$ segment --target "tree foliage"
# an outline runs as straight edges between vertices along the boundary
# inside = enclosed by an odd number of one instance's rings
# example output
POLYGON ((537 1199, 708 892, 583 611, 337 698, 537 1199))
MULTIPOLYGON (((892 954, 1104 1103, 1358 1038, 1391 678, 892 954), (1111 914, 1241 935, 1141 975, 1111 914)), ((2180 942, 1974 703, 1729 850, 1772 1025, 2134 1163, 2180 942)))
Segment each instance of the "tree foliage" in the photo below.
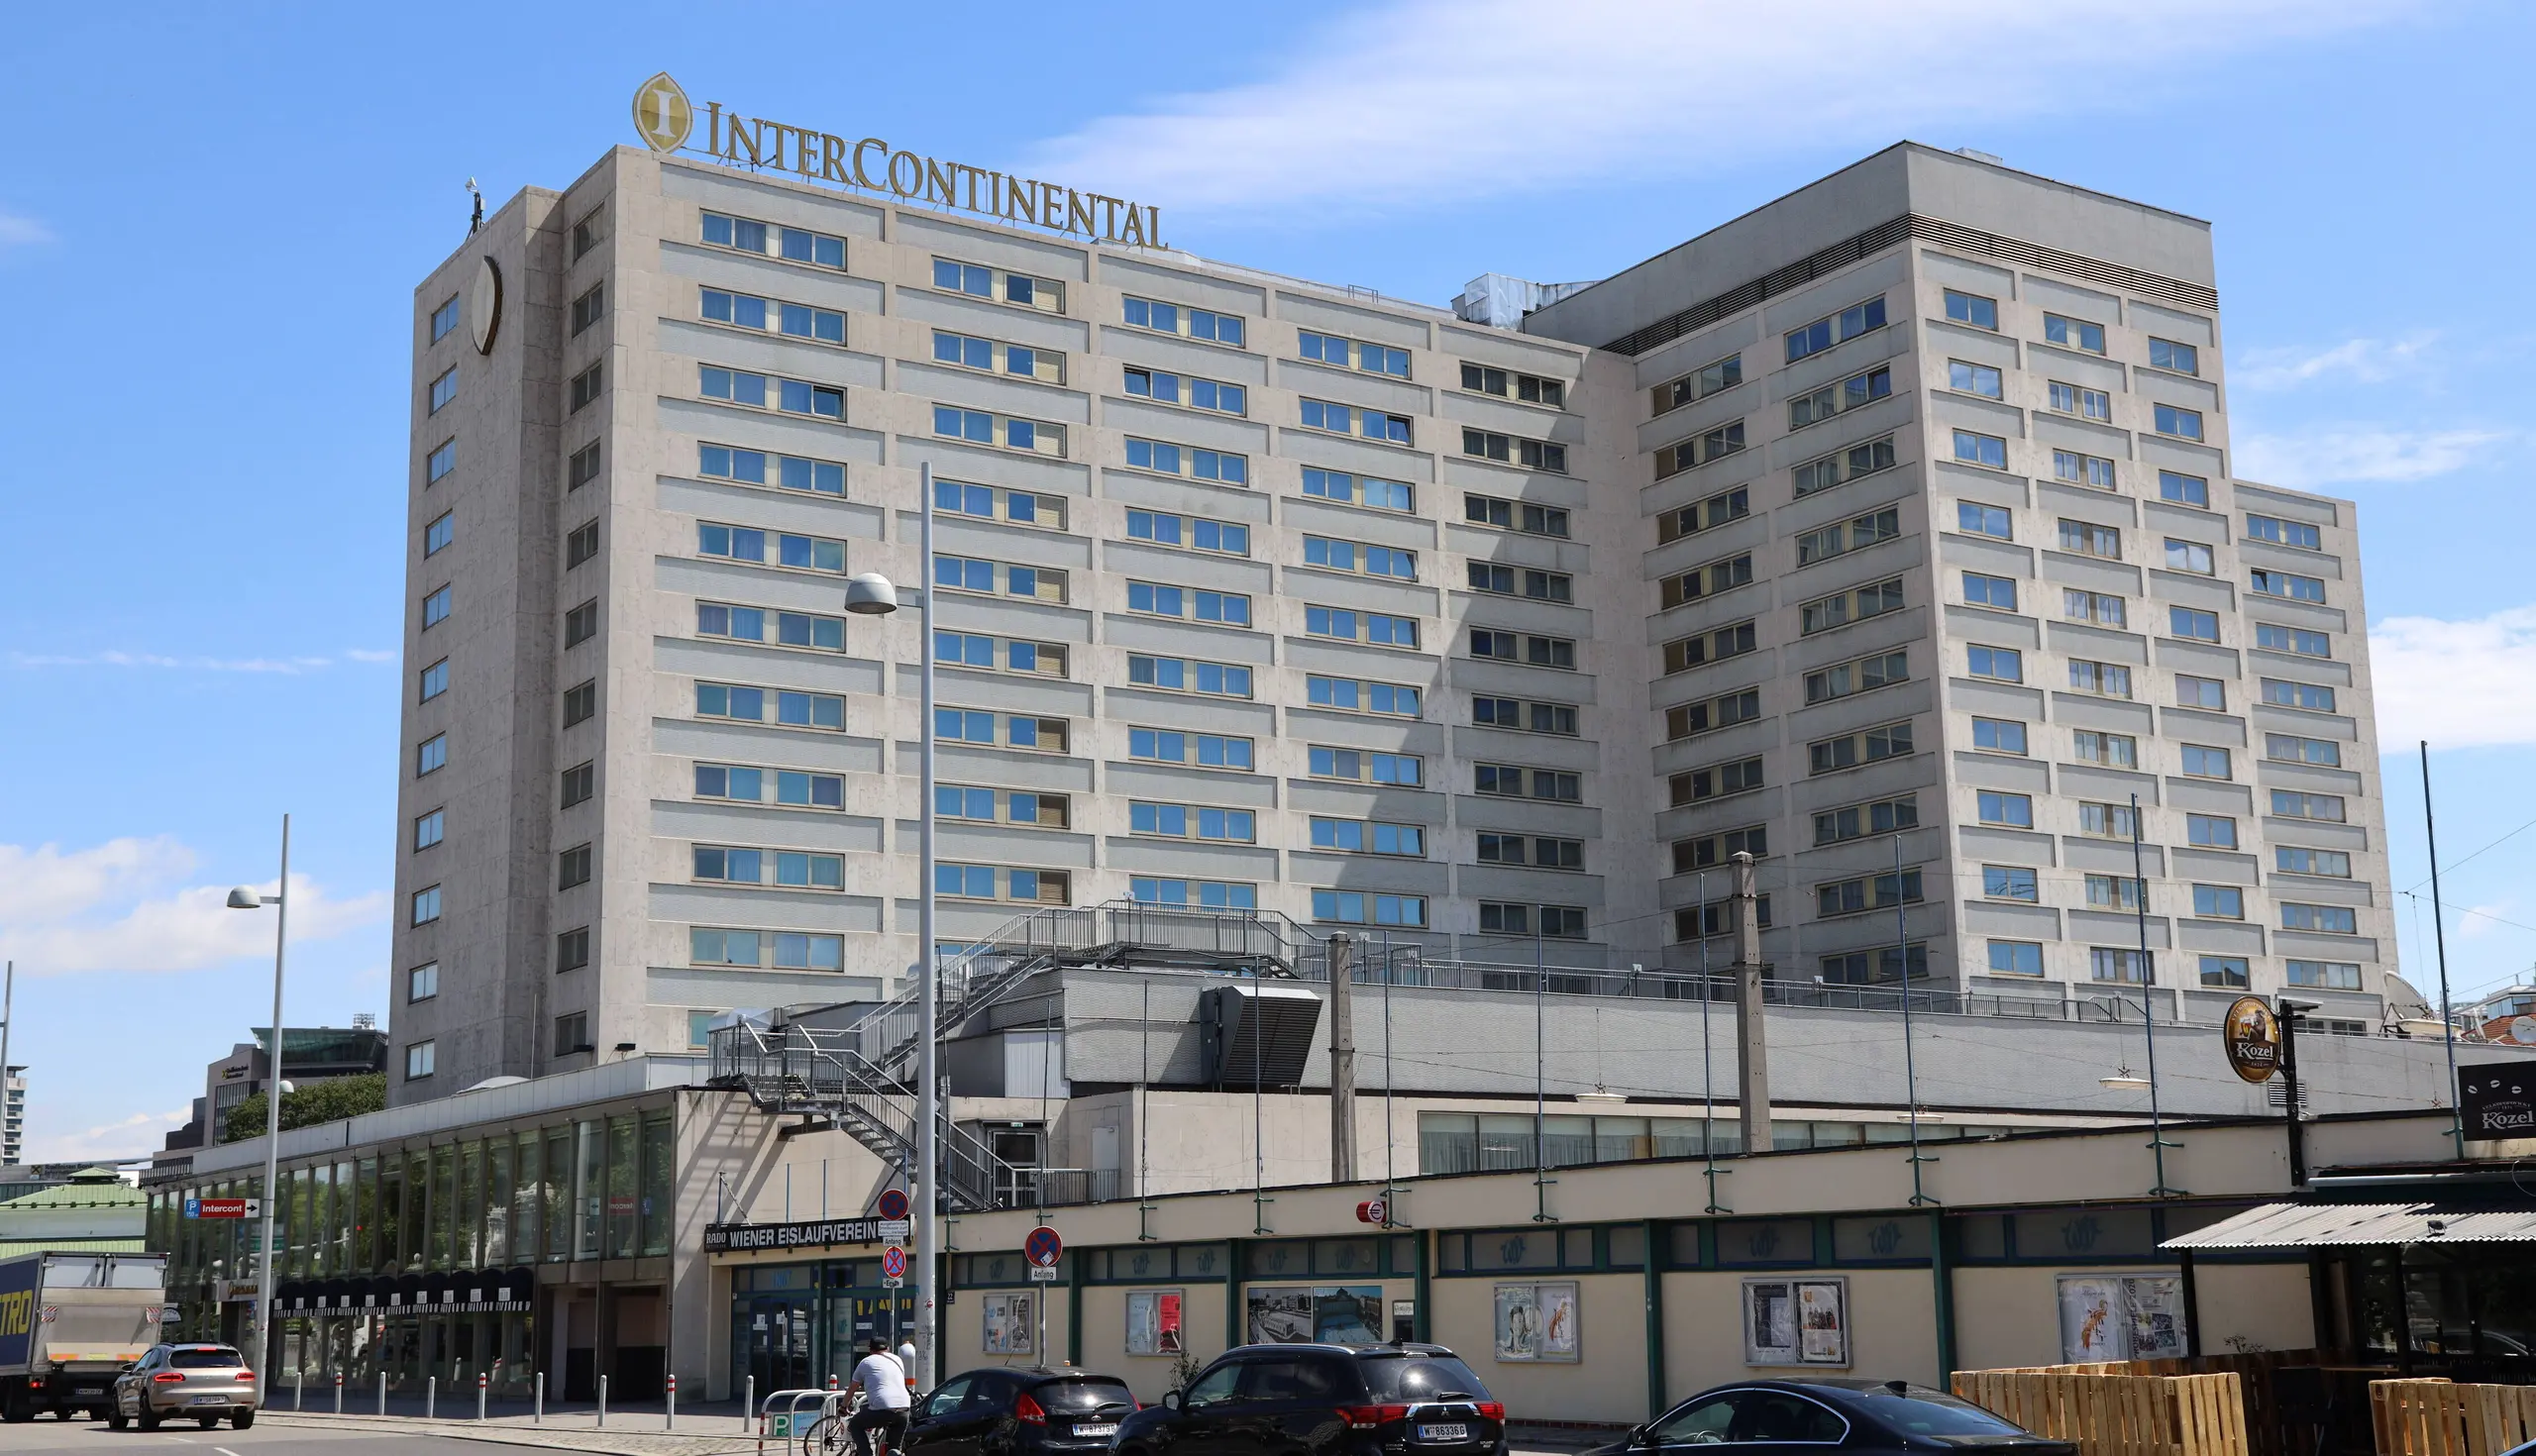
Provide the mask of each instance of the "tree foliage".
MULTIPOLYGON (((382 1072, 322 1080, 296 1087, 282 1097, 279 1126, 284 1130, 339 1120, 384 1108, 385 1077, 382 1072)), ((260 1091, 244 1099, 230 1111, 221 1141, 232 1142, 263 1135, 267 1119, 265 1093, 260 1091)))

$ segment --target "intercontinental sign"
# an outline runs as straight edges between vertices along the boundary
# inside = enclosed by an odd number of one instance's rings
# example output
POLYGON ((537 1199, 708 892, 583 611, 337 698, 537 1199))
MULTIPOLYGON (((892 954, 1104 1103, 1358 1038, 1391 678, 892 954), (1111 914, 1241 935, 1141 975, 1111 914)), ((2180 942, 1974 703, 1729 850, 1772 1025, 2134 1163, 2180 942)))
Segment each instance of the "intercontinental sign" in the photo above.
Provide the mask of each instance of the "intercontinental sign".
MULTIPOLYGON (((705 153, 718 162, 796 174, 803 179, 888 194, 909 202, 941 206, 1125 246, 1163 248, 1156 207, 896 149, 876 136, 850 142, 839 136, 761 118, 749 118, 716 102, 705 103, 705 153)), ((666 71, 644 82, 634 96, 633 117, 638 134, 658 154, 687 153, 696 115, 686 93, 666 71)))

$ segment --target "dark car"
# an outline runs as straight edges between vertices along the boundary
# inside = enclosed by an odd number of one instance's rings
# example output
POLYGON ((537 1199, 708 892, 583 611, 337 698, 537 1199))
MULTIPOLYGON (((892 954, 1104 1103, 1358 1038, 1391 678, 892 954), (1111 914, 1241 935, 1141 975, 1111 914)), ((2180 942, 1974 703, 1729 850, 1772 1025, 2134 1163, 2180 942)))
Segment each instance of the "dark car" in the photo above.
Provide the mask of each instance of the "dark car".
POLYGON ((1739 1452, 1787 1456, 1790 1444, 1850 1453, 1917 1452, 2011 1453, 2015 1456, 2077 1456, 2075 1444, 2037 1436, 1953 1395, 1900 1382, 1827 1379, 1810 1381, 1757 1380, 1717 1388, 1678 1404, 1653 1422, 1634 1428, 1623 1441, 1597 1448, 1584 1456, 1653 1456, 1657 1453, 1697 1452, 1701 1456, 1729 1456, 1739 1452))
POLYGON ((1505 1408, 1452 1351, 1438 1345, 1394 1343, 1366 1346, 1299 1343, 1242 1346, 1223 1354, 1184 1390, 1167 1393, 1158 1405, 1138 1412, 1122 1423, 1114 1440, 1118 1456, 1505 1456, 1505 1408))
POLYGON ((1117 1377, 1071 1369, 988 1367, 957 1374, 941 1382, 912 1411, 902 1449, 909 1456, 1010 1456, 1020 1453, 1107 1452, 1122 1420, 1139 1408, 1126 1384, 1117 1377))

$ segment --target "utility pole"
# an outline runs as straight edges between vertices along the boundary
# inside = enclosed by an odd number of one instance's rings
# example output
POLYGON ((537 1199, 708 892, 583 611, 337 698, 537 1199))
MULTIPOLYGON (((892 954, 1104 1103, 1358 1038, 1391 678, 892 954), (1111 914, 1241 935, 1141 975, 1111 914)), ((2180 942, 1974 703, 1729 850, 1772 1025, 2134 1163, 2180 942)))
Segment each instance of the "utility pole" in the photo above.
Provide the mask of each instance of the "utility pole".
POLYGON ((1356 1180, 1355 1072, 1355 1047, 1352 1011, 1352 938, 1344 932, 1333 934, 1326 945, 1331 1022, 1329 1045, 1331 1137, 1331 1182, 1346 1185, 1356 1180))
POLYGON ((1746 850, 1733 856, 1737 927, 1736 997, 1739 1092, 1743 1147, 1745 1154, 1769 1150, 1774 1146, 1768 1085, 1763 1004, 1763 984, 1754 857, 1746 850))

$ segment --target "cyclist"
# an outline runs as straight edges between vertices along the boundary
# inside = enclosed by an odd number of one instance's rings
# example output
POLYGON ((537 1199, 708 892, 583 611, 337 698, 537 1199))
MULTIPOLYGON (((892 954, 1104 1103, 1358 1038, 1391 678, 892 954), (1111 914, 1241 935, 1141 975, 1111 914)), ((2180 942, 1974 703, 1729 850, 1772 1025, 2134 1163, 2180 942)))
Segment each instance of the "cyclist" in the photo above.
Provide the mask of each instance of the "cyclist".
POLYGON ((879 1451, 895 1451, 902 1443, 907 1424, 911 1400, 905 1369, 890 1351, 886 1339, 876 1336, 870 1340, 867 1354, 852 1372, 852 1381, 862 1394, 861 1407, 849 1420, 849 1435, 859 1456, 879 1456, 867 1433, 879 1429, 885 1436, 879 1451))

